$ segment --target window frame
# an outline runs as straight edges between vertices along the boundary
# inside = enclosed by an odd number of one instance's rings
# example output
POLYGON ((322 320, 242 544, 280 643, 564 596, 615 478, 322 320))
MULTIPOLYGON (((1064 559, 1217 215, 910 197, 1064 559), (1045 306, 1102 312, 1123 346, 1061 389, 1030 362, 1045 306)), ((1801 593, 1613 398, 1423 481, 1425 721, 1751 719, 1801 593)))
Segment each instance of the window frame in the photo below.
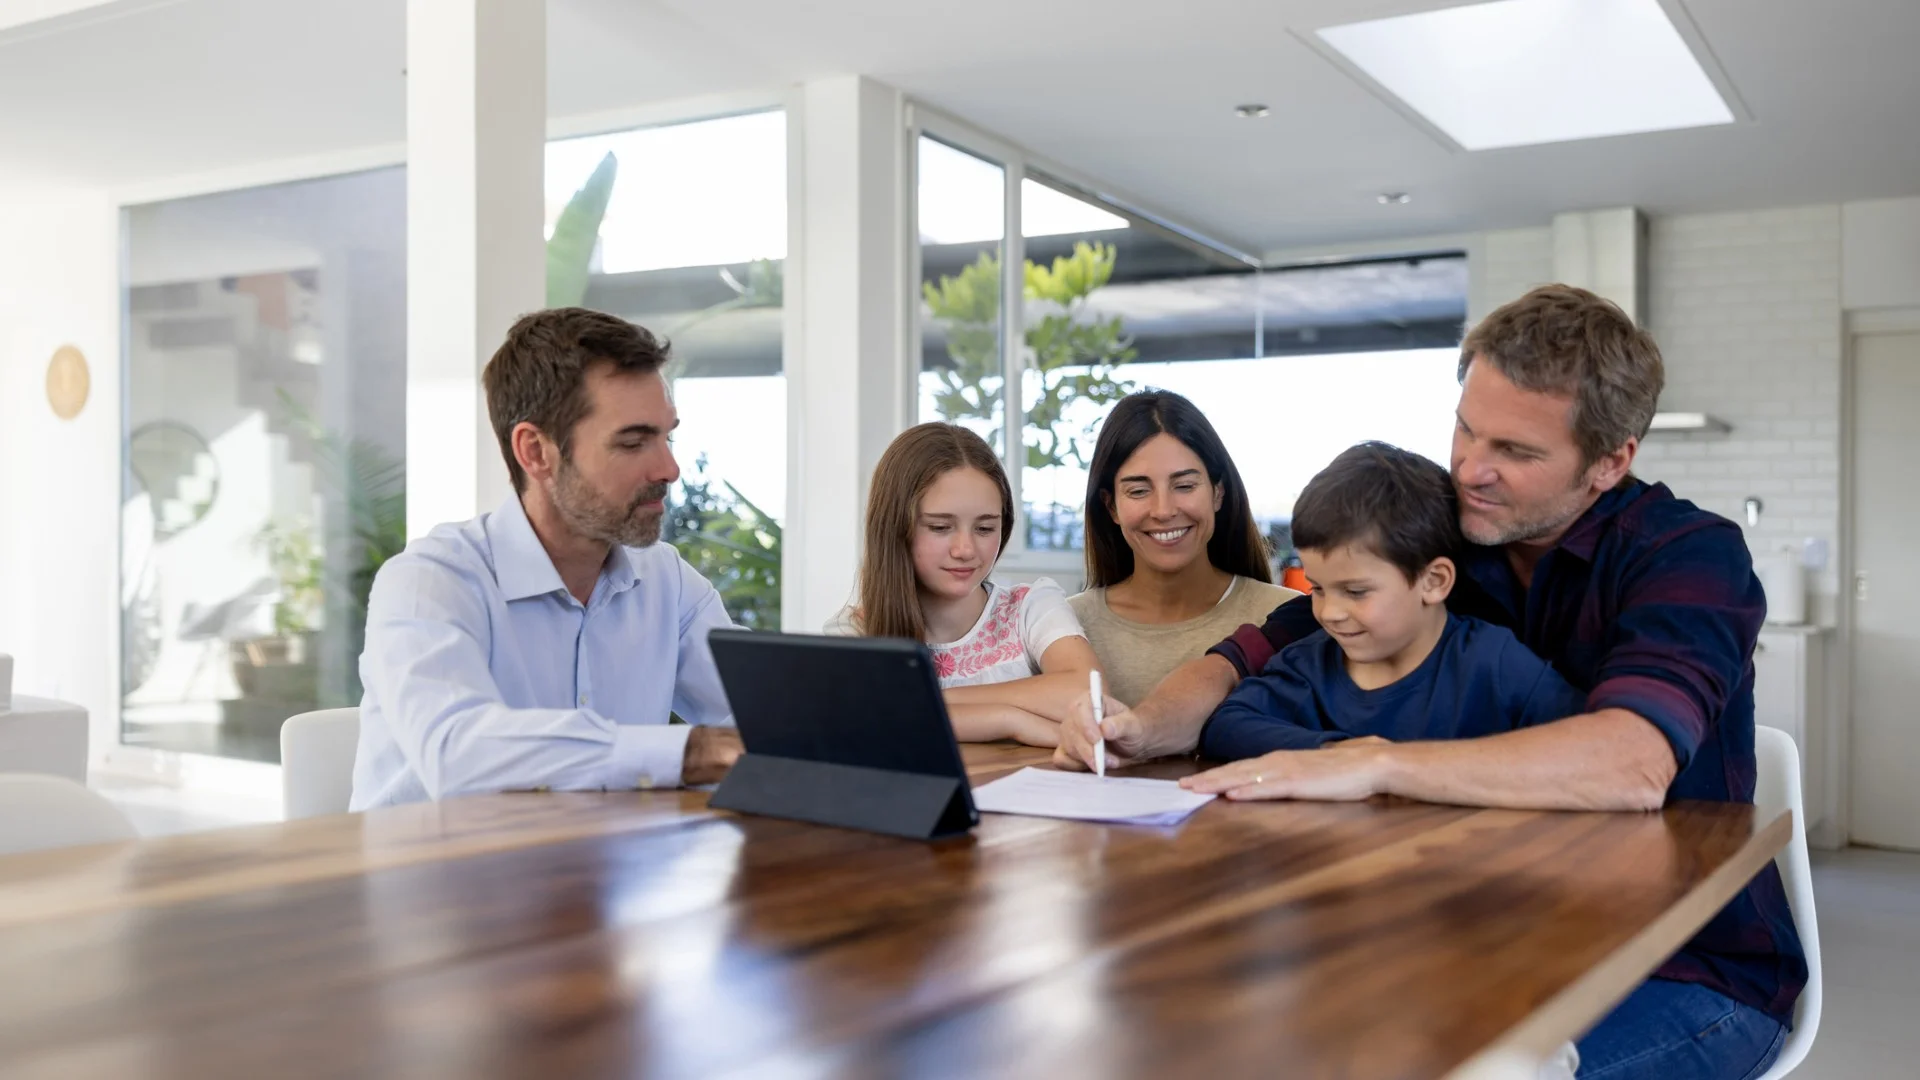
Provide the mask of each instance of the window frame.
MULTIPOLYGON (((1004 170, 1000 348, 1005 443, 1001 454, 1016 509, 1023 508, 1025 418, 1023 401, 1025 310, 1024 274, 1007 271, 1025 265, 1025 244, 1022 229, 1023 182, 1033 173, 1046 177, 1038 182, 1126 218, 1130 225, 1164 232, 1180 242, 1200 247, 1224 259, 1246 265, 1256 276, 1266 269, 1262 260, 1241 246, 1165 215, 1076 171, 911 99, 906 106, 907 137, 903 177, 906 220, 903 236, 907 283, 901 357, 905 369, 905 414, 919 423, 919 382, 924 346, 921 289, 923 269, 919 226, 918 152, 921 137, 930 138, 999 166, 1004 170)), ((999 565, 1015 572, 1079 573, 1083 567, 1082 552, 1035 551, 1027 546, 1024 529, 1007 528, 999 565)), ((1261 329, 1256 316, 1256 338, 1261 329)))

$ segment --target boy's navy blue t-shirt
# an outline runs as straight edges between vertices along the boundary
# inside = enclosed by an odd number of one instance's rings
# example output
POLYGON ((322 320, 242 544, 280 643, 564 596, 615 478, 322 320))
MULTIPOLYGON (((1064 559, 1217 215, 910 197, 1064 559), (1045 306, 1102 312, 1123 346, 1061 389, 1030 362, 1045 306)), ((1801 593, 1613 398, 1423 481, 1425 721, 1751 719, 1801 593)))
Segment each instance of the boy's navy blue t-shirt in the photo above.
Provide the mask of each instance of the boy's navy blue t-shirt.
POLYGON ((1385 687, 1364 691, 1351 680, 1338 642, 1321 630, 1277 652, 1259 675, 1242 680, 1203 728, 1199 750, 1204 757, 1235 761, 1283 749, 1314 749, 1345 738, 1375 735, 1394 741, 1449 739, 1488 735, 1553 721, 1586 711, 1586 698, 1504 627, 1450 613, 1441 636, 1430 654, 1412 673, 1385 687))

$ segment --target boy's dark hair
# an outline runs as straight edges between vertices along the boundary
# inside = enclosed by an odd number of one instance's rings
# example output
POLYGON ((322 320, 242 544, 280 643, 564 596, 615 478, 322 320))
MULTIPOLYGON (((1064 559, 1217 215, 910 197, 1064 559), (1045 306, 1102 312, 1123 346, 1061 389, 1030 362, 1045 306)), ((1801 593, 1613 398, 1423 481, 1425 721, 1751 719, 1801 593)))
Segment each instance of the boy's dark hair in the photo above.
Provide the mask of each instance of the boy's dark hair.
POLYGON ((1351 545, 1369 551, 1400 569, 1411 583, 1436 558, 1455 556, 1461 545, 1455 491, 1447 470, 1430 459, 1383 442, 1369 441, 1345 450, 1307 484, 1292 510, 1292 540, 1297 549, 1325 551, 1351 545))
POLYGON ((586 385, 588 371, 603 363, 621 373, 646 374, 659 371, 669 358, 669 344, 642 327, 610 314, 574 307, 538 311, 519 318, 482 372, 489 414, 516 492, 525 491, 526 477, 513 453, 511 432, 521 422, 529 422, 555 441, 564 459, 570 458, 573 430, 590 408, 586 385))

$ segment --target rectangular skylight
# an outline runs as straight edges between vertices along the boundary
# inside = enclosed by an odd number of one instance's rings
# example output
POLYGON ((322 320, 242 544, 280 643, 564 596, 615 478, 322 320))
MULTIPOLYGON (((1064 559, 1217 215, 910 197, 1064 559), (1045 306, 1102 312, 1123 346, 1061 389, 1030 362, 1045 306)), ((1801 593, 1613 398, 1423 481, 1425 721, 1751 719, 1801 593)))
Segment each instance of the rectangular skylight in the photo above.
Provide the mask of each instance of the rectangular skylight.
POLYGON ((1467 150, 1479 150, 1732 123, 1735 116, 1657 0, 1496 0, 1489 2, 1325 28, 1316 33, 1328 45, 1467 150))

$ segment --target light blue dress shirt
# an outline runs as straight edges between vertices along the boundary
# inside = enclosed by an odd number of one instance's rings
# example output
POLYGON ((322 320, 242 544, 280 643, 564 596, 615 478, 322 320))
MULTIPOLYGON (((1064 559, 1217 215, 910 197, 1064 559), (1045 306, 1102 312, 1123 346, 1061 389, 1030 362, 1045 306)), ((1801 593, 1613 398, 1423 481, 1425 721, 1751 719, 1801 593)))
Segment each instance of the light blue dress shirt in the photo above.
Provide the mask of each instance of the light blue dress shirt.
POLYGON ((517 498, 509 498, 498 510, 465 523, 440 525, 382 566, 372 587, 361 672, 364 693, 350 809, 518 789, 625 789, 679 785, 689 726, 668 724, 670 710, 693 724, 731 724, 729 709, 706 639, 711 628, 733 626, 715 589, 667 544, 613 549, 586 606, 568 592, 517 498))

